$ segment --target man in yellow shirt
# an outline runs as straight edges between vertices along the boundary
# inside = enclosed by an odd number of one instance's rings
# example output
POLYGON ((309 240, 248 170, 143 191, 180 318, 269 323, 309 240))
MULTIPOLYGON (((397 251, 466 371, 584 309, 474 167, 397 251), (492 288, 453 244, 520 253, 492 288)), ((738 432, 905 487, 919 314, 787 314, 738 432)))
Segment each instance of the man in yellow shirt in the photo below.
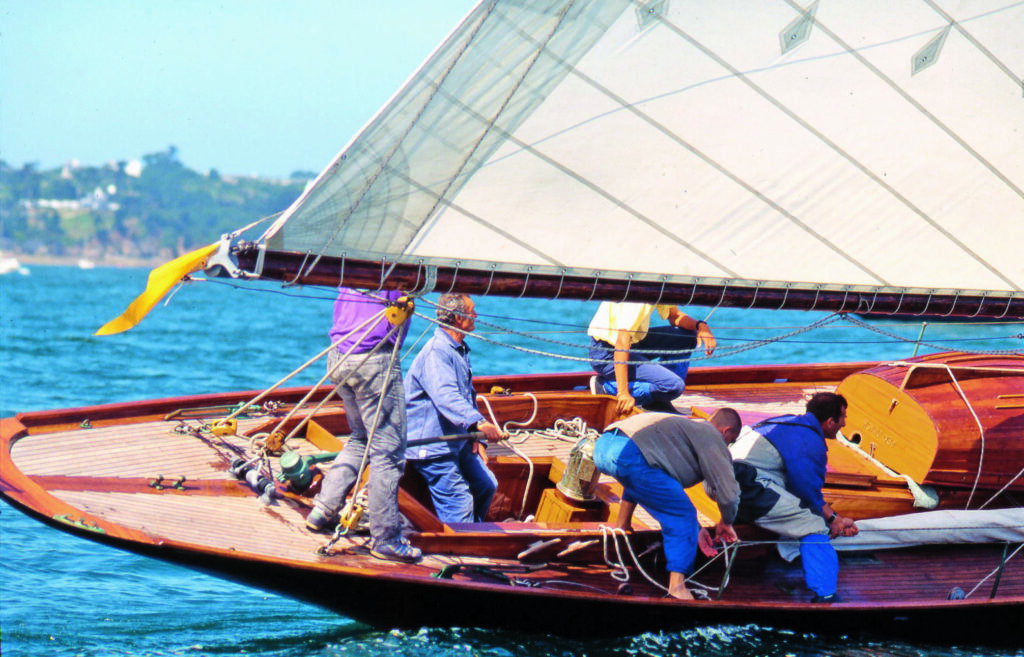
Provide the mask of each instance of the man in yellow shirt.
POLYGON ((636 404, 654 410, 674 410, 670 402, 682 394, 692 352, 702 348, 711 356, 717 343, 706 321, 693 319, 675 306, 628 302, 619 303, 603 302, 595 314, 588 329, 591 342, 589 356, 592 367, 603 382, 603 392, 617 396, 617 410, 620 414, 630 412, 636 404), (655 309, 663 319, 668 320, 669 325, 650 328, 650 318, 655 309))

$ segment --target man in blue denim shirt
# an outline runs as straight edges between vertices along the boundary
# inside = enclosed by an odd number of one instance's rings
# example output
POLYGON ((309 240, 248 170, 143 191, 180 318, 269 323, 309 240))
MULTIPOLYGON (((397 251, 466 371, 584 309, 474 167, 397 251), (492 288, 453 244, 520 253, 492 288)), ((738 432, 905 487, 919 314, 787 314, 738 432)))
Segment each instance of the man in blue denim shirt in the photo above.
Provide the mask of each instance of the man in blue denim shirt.
MULTIPOLYGON (((414 360, 405 379, 408 439, 410 443, 434 437, 480 431, 491 441, 500 440, 503 434, 498 427, 487 421, 477 408, 466 335, 475 329, 474 302, 466 295, 448 293, 439 298, 436 314, 440 324, 414 360)), ((438 517, 445 523, 479 522, 484 520, 497 487, 497 479, 486 466, 486 454, 479 442, 468 440, 442 441, 410 447, 406 453, 406 460, 426 479, 438 517)))

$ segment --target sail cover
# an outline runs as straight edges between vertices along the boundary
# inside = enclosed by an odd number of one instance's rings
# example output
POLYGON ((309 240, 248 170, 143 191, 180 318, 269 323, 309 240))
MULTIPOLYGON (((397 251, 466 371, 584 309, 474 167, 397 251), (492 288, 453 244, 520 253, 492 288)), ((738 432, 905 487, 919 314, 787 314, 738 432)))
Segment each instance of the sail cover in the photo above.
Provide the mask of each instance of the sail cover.
POLYGON ((662 281, 775 282, 818 289, 977 293, 1020 301, 1024 293, 1024 3, 1001 0, 772 0, 651 0, 493 0, 481 2, 262 238, 267 250, 481 269, 628 278, 656 275, 662 281))

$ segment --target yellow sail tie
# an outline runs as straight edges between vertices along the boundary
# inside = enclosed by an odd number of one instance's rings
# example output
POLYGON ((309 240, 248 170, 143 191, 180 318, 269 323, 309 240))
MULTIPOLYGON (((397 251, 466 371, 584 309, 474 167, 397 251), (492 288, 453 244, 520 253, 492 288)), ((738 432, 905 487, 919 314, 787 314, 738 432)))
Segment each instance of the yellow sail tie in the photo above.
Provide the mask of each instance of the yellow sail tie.
POLYGON ((145 291, 137 297, 121 315, 107 323, 96 332, 96 336, 116 334, 130 329, 137 325, 172 287, 189 274, 205 268, 208 258, 219 248, 219 243, 214 243, 181 256, 155 269, 150 273, 145 291))

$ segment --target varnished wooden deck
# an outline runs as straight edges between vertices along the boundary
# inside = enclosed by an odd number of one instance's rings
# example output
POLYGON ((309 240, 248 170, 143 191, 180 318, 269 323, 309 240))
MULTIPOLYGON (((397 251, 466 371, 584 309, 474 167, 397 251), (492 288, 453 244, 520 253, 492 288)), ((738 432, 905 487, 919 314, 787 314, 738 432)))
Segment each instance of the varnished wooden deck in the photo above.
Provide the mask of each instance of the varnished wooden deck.
MULTIPOLYGON (((843 557, 840 579, 843 606, 809 605, 799 566, 782 562, 768 547, 750 544, 739 547, 719 602, 684 603, 668 598, 633 568, 625 588, 601 555, 617 553, 594 523, 563 526, 512 522, 429 530, 412 538, 425 547, 461 544, 462 548, 432 551, 418 564, 385 563, 368 555, 363 535, 340 538, 327 555, 321 552, 330 536, 310 532, 303 527, 310 500, 290 494, 267 504, 228 471, 231 460, 248 445, 244 434, 266 429, 275 421, 265 418, 241 419, 237 436, 222 438, 180 433, 180 420, 160 420, 167 409, 153 408, 131 423, 116 421, 112 409, 95 411, 91 429, 77 426, 82 414, 26 417, 24 426, 13 419, 4 420, 3 494, 13 503, 69 531, 144 553, 203 568, 325 605, 363 620, 393 624, 442 622, 425 609, 384 604, 389 596, 432 595, 462 607, 511 605, 538 627, 566 605, 634 619, 629 630, 683 624, 703 619, 749 621, 751 613, 793 625, 829 625, 829 609, 842 609, 875 619, 904 618, 908 609, 984 608, 987 615, 1024 612, 1024 557, 1018 556, 999 572, 1002 546, 972 546, 894 550, 843 557), (529 543, 560 532, 563 541, 520 562, 514 556, 529 543), (341 601, 323 591, 332 580, 363 599, 341 601), (555 556, 577 539, 595 542, 569 559, 555 556), (945 602, 954 586, 970 592, 983 581, 967 603, 945 602), (998 572, 999 585, 994 600, 988 600, 998 572)), ((693 386, 676 404, 681 411, 733 406, 749 421, 776 414, 802 412, 805 399, 818 390, 835 388, 832 382, 790 382, 763 392, 729 386, 693 386)), ((873 495, 894 505, 910 503, 903 482, 882 473, 854 453, 833 445, 831 456, 834 504, 854 510, 873 495)), ((517 463, 520 451, 533 461, 558 464, 537 476, 550 477, 567 461, 574 442, 534 436, 491 447, 488 454, 494 463, 517 463)), ((520 395, 495 405, 499 423, 531 416, 534 401, 520 395)), ((724 559, 717 559, 696 577, 715 599, 726 576, 724 559)), ((651 550, 640 562, 658 582, 666 582, 660 550, 651 550)), ((489 616, 481 609, 463 616, 461 623, 487 626, 516 624, 489 616)), ((539 425, 551 426, 550 398, 540 395, 539 425)), ((309 455, 321 449, 301 438, 290 440, 288 447, 309 455)), ((572 403, 593 415, 596 398, 580 392, 572 403)), ((601 493, 605 501, 617 501, 617 484, 603 477, 601 493)), ((638 508, 635 527, 657 529, 655 520, 638 508)), ((642 537, 657 533, 640 531, 633 537, 642 548, 642 537)), ((601 429, 600 412, 590 420, 601 429)), ((326 411, 336 421, 339 410, 326 411)), ((519 505, 512 494, 509 509, 519 505)))

